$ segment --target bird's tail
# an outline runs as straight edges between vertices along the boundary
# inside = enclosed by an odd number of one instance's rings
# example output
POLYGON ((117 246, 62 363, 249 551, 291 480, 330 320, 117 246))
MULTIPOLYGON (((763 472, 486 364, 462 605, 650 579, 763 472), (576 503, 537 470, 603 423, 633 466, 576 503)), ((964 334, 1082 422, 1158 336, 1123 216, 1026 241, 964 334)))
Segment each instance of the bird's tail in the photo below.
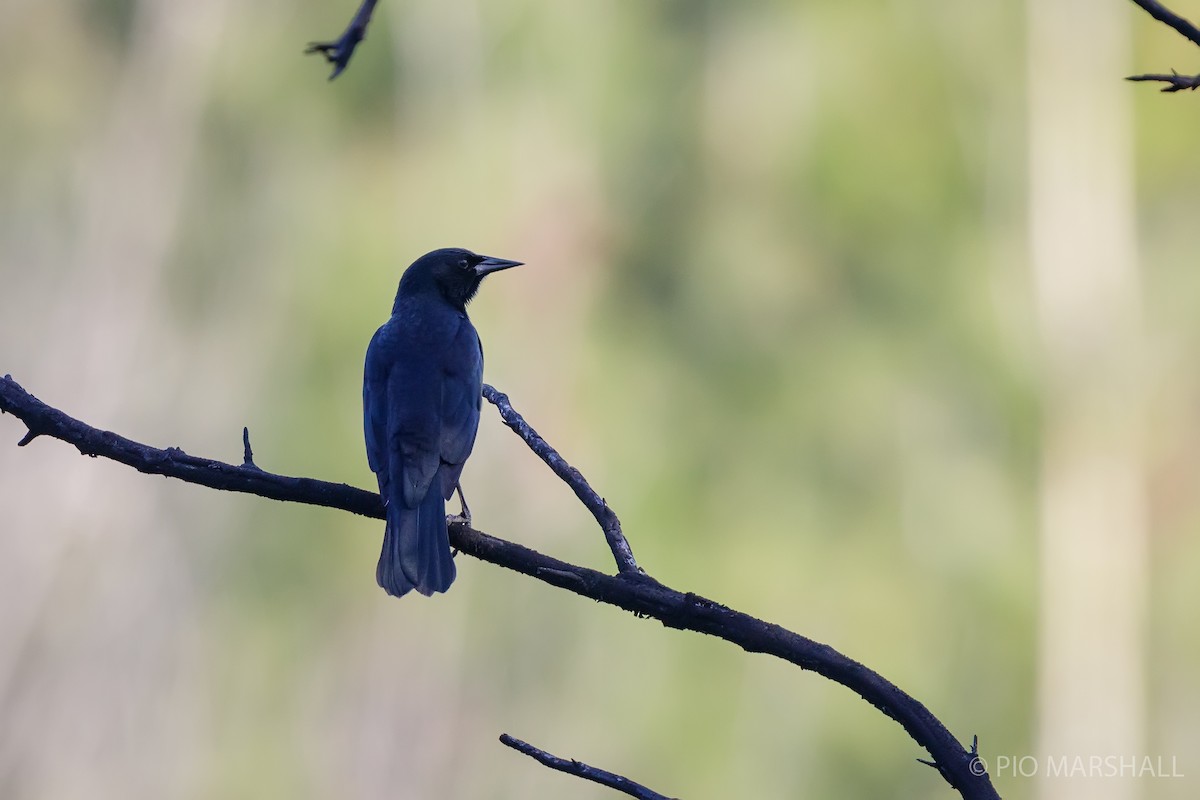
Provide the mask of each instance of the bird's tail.
POLYGON ((431 487, 425 498, 416 509, 405 509, 389 504, 382 550, 377 569, 377 582, 389 595, 401 597, 413 588, 425 596, 448 590, 455 577, 456 571, 450 549, 445 514, 445 500, 435 487, 431 487))

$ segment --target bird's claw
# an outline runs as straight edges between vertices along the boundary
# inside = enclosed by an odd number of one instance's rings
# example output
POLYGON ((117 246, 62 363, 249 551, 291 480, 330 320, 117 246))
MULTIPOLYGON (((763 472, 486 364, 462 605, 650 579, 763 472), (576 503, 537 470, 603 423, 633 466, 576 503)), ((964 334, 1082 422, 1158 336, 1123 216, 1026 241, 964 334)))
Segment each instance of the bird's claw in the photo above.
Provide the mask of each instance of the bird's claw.
POLYGON ((470 510, 465 501, 465 497, 462 491, 460 482, 455 487, 455 492, 457 493, 461 507, 460 513, 456 515, 456 519, 461 520, 466 527, 470 527, 472 518, 470 510))

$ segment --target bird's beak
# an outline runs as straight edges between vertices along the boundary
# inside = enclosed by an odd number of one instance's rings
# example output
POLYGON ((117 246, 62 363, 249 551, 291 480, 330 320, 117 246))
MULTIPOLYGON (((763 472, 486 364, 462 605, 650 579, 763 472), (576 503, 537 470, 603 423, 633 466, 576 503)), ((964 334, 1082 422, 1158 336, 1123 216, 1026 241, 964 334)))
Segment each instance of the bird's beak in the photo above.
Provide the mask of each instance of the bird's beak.
POLYGON ((484 260, 475 265, 474 269, 477 276, 482 277, 490 273, 522 265, 523 262, 509 260, 491 257, 485 257, 484 260))

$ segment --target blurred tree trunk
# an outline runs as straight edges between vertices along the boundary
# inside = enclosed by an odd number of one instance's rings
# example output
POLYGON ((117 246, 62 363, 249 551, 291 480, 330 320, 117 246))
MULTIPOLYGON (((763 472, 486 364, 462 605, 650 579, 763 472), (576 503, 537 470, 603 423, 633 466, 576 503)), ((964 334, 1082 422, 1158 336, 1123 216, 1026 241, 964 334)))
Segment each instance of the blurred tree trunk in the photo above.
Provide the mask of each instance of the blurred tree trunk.
MULTIPOLYGON (((8 453, 0 464, 0 503, 13 530, 37 531, 39 536, 8 539, 0 577, 0 715, 22 721, 0 732, 0 749, 12 758, 5 771, 6 797, 18 785, 22 796, 116 797, 131 779, 115 765, 154 763, 165 769, 183 769, 195 747, 191 706, 171 707, 160 700, 189 673, 161 643, 181 634, 176 622, 192 602, 179 577, 182 558, 155 533, 173 522, 168 513, 75 465, 47 467, 39 478, 56 493, 52 504, 23 504, 30 484, 7 479, 35 468, 8 453), (52 613, 55 595, 75 579, 69 567, 71 553, 102 539, 92 569, 121 590, 97 593, 88 603, 52 613), (155 615, 139 615, 138 636, 118 647, 112 643, 110 621, 151 607, 155 615), (124 725, 155 726, 157 738, 133 741, 113 733, 124 725), (102 536, 95 528, 97 517, 115 522, 102 536), (71 769, 63 769, 62 751, 74 752, 71 769)), ((185 363, 189 352, 171 328, 164 274, 181 219, 201 114, 209 93, 208 68, 217 56, 229 0, 196 4, 178 0, 140 0, 132 5, 128 52, 109 103, 112 108, 81 161, 69 226, 62 233, 71 267, 51 307, 15 308, 15 313, 52 319, 52 336, 40 339, 30 376, 56 396, 87 396, 90 407, 111 425, 143 420, 158 401, 137 382, 144 363, 185 363)), ((163 797, 186 796, 189 786, 179 785, 163 797)))
POLYGON ((1142 785, 1132 781, 1047 781, 1048 760, 1116 756, 1128 759, 1144 755, 1143 617, 1147 581, 1146 518, 1141 457, 1143 392, 1140 367, 1140 294, 1135 235, 1131 135, 1127 85, 1113 79, 1126 71, 1129 52, 1126 6, 1077 0, 1032 0, 1028 4, 1030 247, 1042 357, 1041 584, 1038 729, 1035 735, 1042 797, 1103 799, 1134 798, 1142 785), (1063 44, 1073 38, 1091 42, 1091 59, 1081 59, 1063 44))

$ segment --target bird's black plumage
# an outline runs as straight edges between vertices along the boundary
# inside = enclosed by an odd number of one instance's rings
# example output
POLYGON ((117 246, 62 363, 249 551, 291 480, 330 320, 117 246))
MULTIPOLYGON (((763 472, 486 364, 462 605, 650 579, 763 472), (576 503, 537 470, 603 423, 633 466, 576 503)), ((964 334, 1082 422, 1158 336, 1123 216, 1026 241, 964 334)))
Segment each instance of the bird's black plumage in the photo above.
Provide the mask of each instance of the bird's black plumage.
POLYGON ((455 576, 445 517, 445 502, 453 493, 474 442, 480 415, 483 355, 479 338, 465 310, 486 275, 521 263, 479 255, 463 249, 441 249, 422 256, 407 269, 401 279, 390 319, 375 333, 367 350, 363 391, 365 440, 369 464, 376 476, 388 517, 376 580, 389 594, 399 597, 414 588, 426 596, 448 589, 455 576))

